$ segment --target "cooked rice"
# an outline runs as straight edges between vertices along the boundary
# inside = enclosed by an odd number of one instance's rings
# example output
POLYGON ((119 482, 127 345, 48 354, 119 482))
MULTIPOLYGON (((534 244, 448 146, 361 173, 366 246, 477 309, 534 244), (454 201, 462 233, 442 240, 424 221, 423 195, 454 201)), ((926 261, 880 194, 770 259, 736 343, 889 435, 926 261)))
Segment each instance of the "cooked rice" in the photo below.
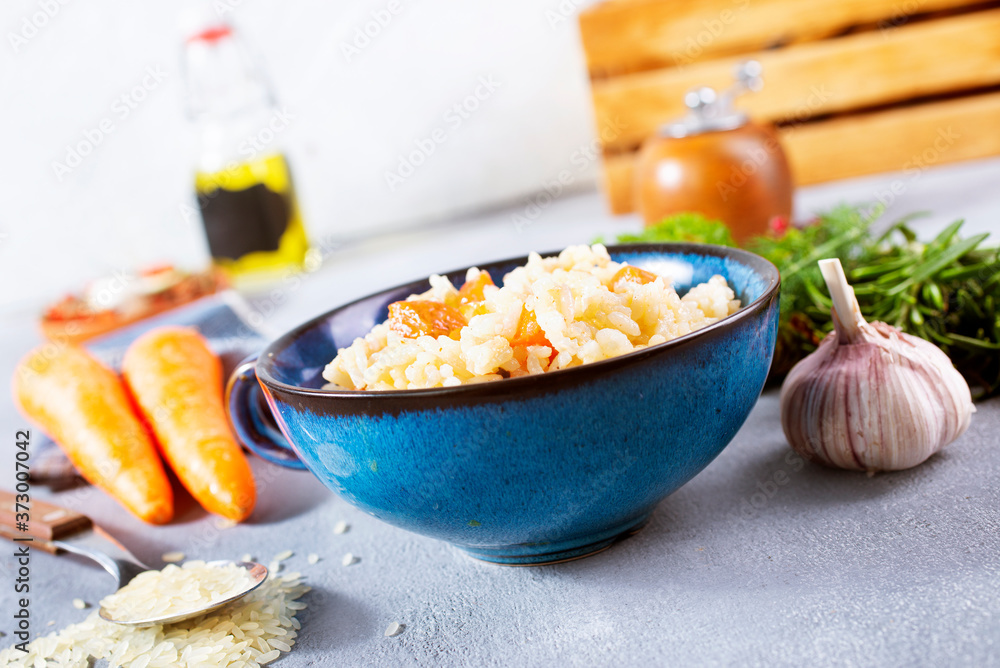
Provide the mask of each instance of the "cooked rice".
MULTIPOLYGON (((445 335, 406 338, 383 322, 342 350, 325 369, 322 376, 335 388, 380 390, 443 387, 542 373, 606 359, 674 339, 715 322, 735 312, 741 305, 723 277, 715 276, 680 297, 672 287, 670 278, 661 276, 649 283, 622 282, 612 290, 612 280, 624 264, 612 261, 604 245, 571 246, 555 257, 543 258, 532 252, 526 265, 515 269, 503 277, 503 287, 486 286, 480 314, 472 316, 455 339, 445 335), (531 311, 551 346, 535 345, 511 347, 511 340, 516 336, 522 310, 531 311)), ((434 275, 430 278, 431 288, 421 295, 413 295, 407 300, 455 301, 459 292, 446 277, 434 275)), ((474 267, 467 272, 466 281, 475 280, 481 272, 474 267)))
MULTIPOLYGON (((291 649, 301 625, 294 616, 307 605, 297 600, 310 589, 301 583, 301 575, 297 573, 277 577, 278 563, 269 564, 269 577, 260 587, 241 599, 208 614, 173 624, 144 627, 127 626, 104 621, 95 610, 84 621, 29 643, 27 654, 12 647, 0 651, 0 665, 22 667, 53 665, 81 668, 90 666, 92 659, 106 659, 111 667, 143 668, 225 666, 256 668, 272 661, 291 649)), ((197 569, 176 569, 191 577, 181 588, 184 593, 198 592, 197 569)))

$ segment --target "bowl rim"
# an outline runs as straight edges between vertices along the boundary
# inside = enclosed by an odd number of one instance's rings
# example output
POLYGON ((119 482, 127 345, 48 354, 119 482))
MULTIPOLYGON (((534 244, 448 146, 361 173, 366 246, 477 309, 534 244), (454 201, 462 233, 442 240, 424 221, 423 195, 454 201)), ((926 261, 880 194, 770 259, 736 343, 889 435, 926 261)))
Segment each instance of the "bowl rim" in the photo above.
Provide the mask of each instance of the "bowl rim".
MULTIPOLYGON (((778 293, 781 281, 779 271, 773 263, 759 255, 739 248, 697 243, 673 242, 617 244, 606 246, 609 253, 647 252, 680 255, 700 255, 736 259, 762 276, 769 283, 756 299, 736 312, 705 327, 665 342, 606 359, 544 373, 479 383, 471 383, 447 387, 383 390, 329 389, 300 387, 277 380, 268 368, 278 352, 290 346, 306 331, 327 321, 337 313, 376 296, 426 284, 430 276, 373 292, 335 307, 308 320, 270 342, 261 352, 256 362, 256 373, 259 381, 270 388, 291 394, 312 397, 326 397, 356 401, 367 401, 377 398, 390 399, 447 397, 517 390, 526 386, 537 387, 539 383, 569 379, 577 375, 609 371, 687 344, 740 321, 763 309, 778 293)), ((475 266, 485 270, 514 263, 520 266, 527 262, 529 255, 475 264, 442 272, 436 275, 456 274, 475 266)), ((538 254, 544 258, 557 255, 565 249, 538 254)))

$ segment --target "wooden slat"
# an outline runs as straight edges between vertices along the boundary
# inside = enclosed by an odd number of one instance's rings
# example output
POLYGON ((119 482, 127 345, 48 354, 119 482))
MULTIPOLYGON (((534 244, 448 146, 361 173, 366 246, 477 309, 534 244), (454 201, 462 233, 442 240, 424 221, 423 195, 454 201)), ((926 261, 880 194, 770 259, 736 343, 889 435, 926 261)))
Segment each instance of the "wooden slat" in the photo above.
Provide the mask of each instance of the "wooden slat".
POLYGON ((630 213, 636 208, 633 198, 634 188, 634 168, 637 154, 633 152, 614 155, 608 155, 604 157, 603 188, 611 213, 616 215, 630 213))
MULTIPOLYGON (((926 167, 969 159, 1000 155, 1000 92, 809 123, 783 128, 780 133, 798 186, 882 172, 902 172, 901 180, 905 185, 926 167)), ((604 166, 605 188, 613 213, 627 213, 633 209, 632 196, 635 152, 606 157, 604 166)))
POLYGON ((941 102, 925 104, 858 117, 845 117, 818 123, 787 128, 781 133, 797 184, 804 185, 869 174, 891 171, 909 172, 927 166, 1000 154, 1000 92, 941 102))
POLYGON ((809 117, 1000 83, 1000 10, 992 10, 898 28, 884 33, 867 33, 796 46, 780 50, 711 61, 680 69, 675 68, 594 81, 592 89, 599 134, 611 137, 604 148, 618 150, 636 147, 664 121, 684 114, 682 101, 685 91, 702 84, 722 89, 730 83, 734 65, 746 57, 756 57, 764 66, 765 90, 741 98, 740 103, 755 118, 774 121, 802 120, 809 117))
POLYGON ((582 11, 579 20, 581 36, 592 77, 669 66, 682 66, 724 55, 764 49, 774 45, 811 41, 839 34, 852 26, 872 24, 885 29, 907 24, 916 15, 980 4, 981 0, 798 0, 612 0, 582 11))

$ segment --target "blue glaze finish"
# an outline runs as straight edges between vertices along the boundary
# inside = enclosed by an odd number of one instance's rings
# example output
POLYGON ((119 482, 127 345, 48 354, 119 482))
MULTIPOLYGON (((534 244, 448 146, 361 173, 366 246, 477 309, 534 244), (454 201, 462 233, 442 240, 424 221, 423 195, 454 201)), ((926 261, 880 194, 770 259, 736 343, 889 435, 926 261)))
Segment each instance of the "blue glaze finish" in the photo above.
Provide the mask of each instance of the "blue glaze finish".
MULTIPOLYGON (((707 466, 731 440, 756 402, 769 368, 777 330, 777 271, 762 259, 740 251, 680 244, 610 248, 613 258, 662 271, 664 261, 672 264, 680 291, 717 273, 724 275, 748 307, 723 321, 676 340, 613 359, 544 375, 448 389, 375 392, 309 390, 322 382, 317 375, 337 350, 384 318, 388 303, 424 289, 419 285, 404 286, 351 304, 308 323, 269 346, 256 365, 266 399, 295 454, 323 483, 351 503, 392 524, 456 544, 480 559, 513 564, 547 563, 594 553, 641 526, 657 503, 707 466)), ((496 277, 523 259, 489 266, 496 277)))
POLYGON ((234 370, 227 384, 225 395, 225 403, 230 424, 238 439, 253 452, 264 459, 290 468, 305 469, 305 464, 290 450, 286 439, 275 422, 274 413, 263 404, 264 395, 255 373, 257 354, 253 354, 242 360, 234 370))

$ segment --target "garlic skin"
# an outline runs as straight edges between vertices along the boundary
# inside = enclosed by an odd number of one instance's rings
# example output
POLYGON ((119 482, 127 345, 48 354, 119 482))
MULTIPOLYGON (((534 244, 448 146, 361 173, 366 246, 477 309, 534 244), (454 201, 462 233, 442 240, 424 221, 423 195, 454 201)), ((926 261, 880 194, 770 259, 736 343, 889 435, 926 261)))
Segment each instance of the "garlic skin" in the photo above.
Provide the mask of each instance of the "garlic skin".
POLYGON ((823 270, 834 299, 834 331, 823 340, 816 351, 798 363, 783 382, 780 399, 782 428, 791 447, 805 458, 834 467, 872 472, 906 469, 918 465, 966 431, 974 409, 969 386, 944 353, 933 344, 881 322, 866 323, 861 314, 838 260, 835 268, 823 270))

